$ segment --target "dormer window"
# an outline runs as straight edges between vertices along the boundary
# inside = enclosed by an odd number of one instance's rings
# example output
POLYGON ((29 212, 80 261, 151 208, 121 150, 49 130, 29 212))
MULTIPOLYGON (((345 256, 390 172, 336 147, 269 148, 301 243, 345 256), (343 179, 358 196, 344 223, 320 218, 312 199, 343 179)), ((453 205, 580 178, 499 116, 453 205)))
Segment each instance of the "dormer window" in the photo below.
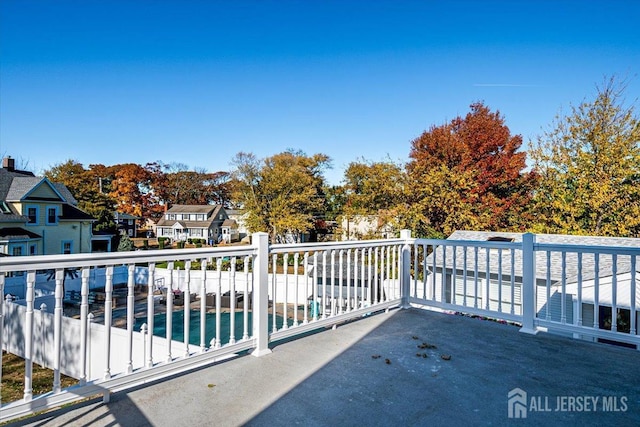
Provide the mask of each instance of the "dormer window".
POLYGON ((514 242, 515 239, 513 238, 501 236, 494 236, 487 238, 487 241, 494 242, 514 242))

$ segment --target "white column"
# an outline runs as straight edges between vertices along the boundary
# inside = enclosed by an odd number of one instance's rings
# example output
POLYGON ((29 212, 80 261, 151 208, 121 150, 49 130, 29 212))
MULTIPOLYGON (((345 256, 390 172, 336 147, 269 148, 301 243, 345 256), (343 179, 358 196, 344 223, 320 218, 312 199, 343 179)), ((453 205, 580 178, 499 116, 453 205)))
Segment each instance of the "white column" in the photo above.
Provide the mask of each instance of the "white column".
POLYGON ((411 237, 411 230, 400 230, 400 238, 406 241, 405 242, 402 247, 401 258, 401 287, 400 285, 401 293, 401 307, 405 309, 410 307, 409 299, 410 291, 410 283, 411 279, 410 275, 411 259, 411 247, 409 240, 411 237))
POLYGON ((522 250, 523 254, 522 291, 522 314, 523 318, 520 332, 534 334, 538 332, 535 326, 536 305, 535 296, 536 277, 535 270, 535 259, 536 253, 534 249, 535 239, 535 235, 531 233, 527 233, 523 235, 522 250))
POLYGON ((268 347, 269 340, 268 323, 268 270, 269 254, 268 233, 259 232, 252 235, 253 246, 256 249, 255 262, 253 266, 254 282, 253 297, 253 333, 256 347, 251 354, 258 357, 272 352, 268 347))

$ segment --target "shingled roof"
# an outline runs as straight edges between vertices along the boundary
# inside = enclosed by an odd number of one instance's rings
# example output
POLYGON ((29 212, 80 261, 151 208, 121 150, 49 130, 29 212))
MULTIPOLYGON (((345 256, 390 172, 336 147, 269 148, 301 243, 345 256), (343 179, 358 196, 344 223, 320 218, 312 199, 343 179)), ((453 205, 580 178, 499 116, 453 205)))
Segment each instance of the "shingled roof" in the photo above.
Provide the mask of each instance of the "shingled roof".
MULTIPOLYGON (((536 234, 536 243, 590 246, 608 246, 640 248, 640 239, 633 238, 587 236, 545 234, 536 234)), ((456 231, 446 239, 452 241, 478 241, 483 242, 495 237, 509 239, 515 242, 522 242, 522 233, 491 232, 477 231, 456 231)), ((456 268, 460 270, 475 270, 475 248, 466 246, 467 258, 466 266, 464 262, 465 247, 456 245, 456 268)), ((556 282, 562 279, 562 252, 550 252, 550 279, 556 282)), ((578 256, 576 252, 566 252, 566 281, 570 283, 577 280, 578 270, 577 266, 578 256)), ((582 258, 582 280, 589 280, 595 278, 595 258, 589 254, 584 254, 582 258)), ((547 253, 543 251, 536 251, 536 278, 541 279, 546 279, 547 271, 547 253)), ((443 260, 443 251, 441 247, 436 251, 435 265, 440 268, 446 262, 446 268, 453 268, 453 246, 446 246, 446 261, 443 260)), ((607 277, 613 275, 613 265, 612 256, 602 255, 599 258, 599 277, 607 277)), ((617 262, 617 274, 628 273, 631 269, 629 257, 619 256, 617 262)), ((500 269, 498 255, 489 250, 489 273, 497 273, 500 269)), ((511 250, 502 250, 502 262, 503 274, 509 274, 511 263, 511 250)), ((516 277, 522 275, 522 251, 516 250, 514 254, 514 264, 516 277)), ((487 249, 479 249, 478 254, 478 269, 482 272, 486 272, 487 249)), ((427 263, 430 267, 433 262, 433 254, 428 257, 427 263)))

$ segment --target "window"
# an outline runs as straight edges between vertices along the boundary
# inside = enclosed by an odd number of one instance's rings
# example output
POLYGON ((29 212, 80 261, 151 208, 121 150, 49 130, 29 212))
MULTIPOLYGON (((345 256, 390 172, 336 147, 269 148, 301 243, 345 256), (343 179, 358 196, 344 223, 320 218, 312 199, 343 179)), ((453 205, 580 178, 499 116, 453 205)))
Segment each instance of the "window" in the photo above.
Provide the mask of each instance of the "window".
POLYGON ((487 238, 487 241, 494 242, 514 242, 515 239, 514 238, 499 236, 494 236, 487 238))
POLYGON ((53 206, 54 207, 51 206, 47 207, 47 211, 46 224, 49 225, 57 224, 58 220, 58 211, 57 207, 53 206))
POLYGON ((37 245, 33 244, 31 245, 30 246, 30 255, 37 255, 37 245))
POLYGON ((72 241, 62 241, 62 253, 65 254, 71 254, 72 252, 72 241))
POLYGON ((36 206, 28 206, 26 210, 27 215, 28 219, 28 224, 35 225, 39 224, 38 223, 38 207, 36 206))
POLYGON ((12 255, 15 256, 21 256, 22 254, 22 246, 14 246, 12 249, 12 255))

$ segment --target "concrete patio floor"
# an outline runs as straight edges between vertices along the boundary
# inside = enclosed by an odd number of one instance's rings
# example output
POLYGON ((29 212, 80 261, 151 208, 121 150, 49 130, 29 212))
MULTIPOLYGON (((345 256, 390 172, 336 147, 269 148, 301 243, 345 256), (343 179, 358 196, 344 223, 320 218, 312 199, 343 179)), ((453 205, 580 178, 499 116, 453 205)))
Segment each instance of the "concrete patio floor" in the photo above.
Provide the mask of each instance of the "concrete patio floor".
POLYGON ((321 426, 505 425, 640 425, 640 351, 603 344, 585 342, 542 333, 535 336, 519 333, 517 327, 482 320, 415 309, 380 314, 288 342, 275 343, 271 354, 258 358, 247 355, 133 390, 114 394, 108 404, 93 400, 33 417, 16 424, 34 426, 228 426, 243 425, 262 426, 285 425, 321 426), (508 414, 508 392, 518 387, 527 393, 526 419, 509 419, 508 414))

